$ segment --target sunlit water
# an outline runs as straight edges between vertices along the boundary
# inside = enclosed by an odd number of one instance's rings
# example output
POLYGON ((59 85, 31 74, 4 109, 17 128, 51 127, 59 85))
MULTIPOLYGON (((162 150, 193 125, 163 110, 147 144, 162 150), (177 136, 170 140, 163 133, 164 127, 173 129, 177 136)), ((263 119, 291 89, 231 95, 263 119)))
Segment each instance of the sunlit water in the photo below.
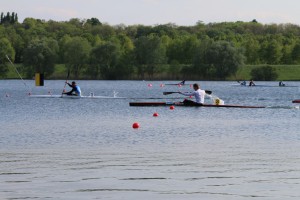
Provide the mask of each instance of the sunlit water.
MULTIPOLYGON (((26 86, 19 80, 0 81, 0 199, 71 199, 163 199, 202 199, 207 200, 228 199, 291 199, 295 200, 300 198, 300 111, 297 104, 292 104, 292 99, 300 99, 300 91, 298 87, 257 87, 253 88, 233 86, 233 82, 199 82, 202 88, 210 90, 229 104, 270 106, 272 108, 254 109, 177 107, 172 111, 167 107, 129 107, 129 101, 164 101, 166 100, 140 99, 150 97, 165 98, 183 97, 177 94, 162 96, 163 91, 192 90, 188 85, 183 87, 171 86, 159 87, 167 81, 77 81, 85 95, 93 94, 104 96, 113 96, 115 90, 120 97, 129 97, 137 99, 70 99, 48 98, 31 98, 26 95, 30 89, 33 94, 46 94, 50 91, 56 95, 62 92, 64 81, 46 81, 45 87, 34 87, 34 81, 25 81, 26 86), (133 122, 141 124, 139 129, 132 129, 133 122), (154 112, 159 112, 159 117, 152 117, 154 112)), ((277 82, 261 82, 265 85, 277 85, 277 82)), ((299 82, 287 82, 288 85, 300 86, 299 82)))

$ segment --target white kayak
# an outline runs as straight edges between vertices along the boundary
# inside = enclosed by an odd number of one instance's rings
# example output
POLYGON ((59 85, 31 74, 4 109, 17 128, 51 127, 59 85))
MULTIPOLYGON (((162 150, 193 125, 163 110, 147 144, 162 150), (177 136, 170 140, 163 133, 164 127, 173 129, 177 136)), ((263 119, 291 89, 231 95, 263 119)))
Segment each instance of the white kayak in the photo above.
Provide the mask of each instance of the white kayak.
POLYGON ((51 94, 47 95, 29 95, 29 97, 34 98, 66 98, 79 99, 83 98, 98 99, 124 99, 127 97, 122 97, 106 96, 96 96, 92 95, 88 96, 83 96, 67 95, 58 95, 51 94))

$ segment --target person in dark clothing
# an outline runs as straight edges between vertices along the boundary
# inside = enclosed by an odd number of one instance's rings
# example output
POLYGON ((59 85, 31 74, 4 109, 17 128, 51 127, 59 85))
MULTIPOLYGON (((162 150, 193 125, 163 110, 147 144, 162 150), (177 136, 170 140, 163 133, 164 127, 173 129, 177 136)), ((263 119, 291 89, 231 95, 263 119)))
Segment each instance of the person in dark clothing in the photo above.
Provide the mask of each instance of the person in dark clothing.
POLYGON ((65 83, 68 84, 72 89, 72 90, 68 92, 64 92, 63 94, 70 95, 81 96, 81 91, 79 86, 75 84, 77 83, 74 81, 73 80, 72 84, 71 84, 67 82, 65 83))
POLYGON ((286 85, 281 81, 280 80, 279 85, 281 87, 286 85))
POLYGON ((252 79, 249 83, 249 86, 255 86, 255 84, 253 80, 252 79))
POLYGON ((180 85, 184 85, 186 80, 184 80, 179 83, 180 85))

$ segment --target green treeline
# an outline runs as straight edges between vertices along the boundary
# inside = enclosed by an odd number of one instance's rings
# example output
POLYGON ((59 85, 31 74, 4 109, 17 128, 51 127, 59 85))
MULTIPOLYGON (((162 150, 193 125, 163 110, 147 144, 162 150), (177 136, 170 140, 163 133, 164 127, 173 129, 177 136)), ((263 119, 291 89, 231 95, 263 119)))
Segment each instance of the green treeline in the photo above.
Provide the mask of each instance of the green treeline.
POLYGON ((234 22, 212 23, 205 24, 200 21, 193 26, 178 26, 174 24, 167 24, 151 26, 139 25, 126 26, 122 24, 113 26, 101 22, 96 18, 84 20, 75 18, 68 21, 60 22, 50 20, 46 21, 38 19, 26 18, 22 23, 18 22, 18 17, 16 13, 1 14, 0 25, 0 78, 6 78, 10 65, 6 58, 7 54, 16 65, 22 67, 18 68, 26 78, 31 78, 35 72, 45 73, 46 78, 62 78, 57 76, 56 66, 63 66, 64 74, 69 71, 74 79, 107 79, 111 80, 122 79, 184 79, 223 80, 236 75, 238 69, 246 65, 256 65, 268 66, 262 70, 256 70, 251 74, 260 77, 262 73, 270 75, 269 70, 273 78, 277 76, 269 65, 295 65, 300 64, 300 26, 292 24, 262 24, 254 20, 250 22, 234 22))

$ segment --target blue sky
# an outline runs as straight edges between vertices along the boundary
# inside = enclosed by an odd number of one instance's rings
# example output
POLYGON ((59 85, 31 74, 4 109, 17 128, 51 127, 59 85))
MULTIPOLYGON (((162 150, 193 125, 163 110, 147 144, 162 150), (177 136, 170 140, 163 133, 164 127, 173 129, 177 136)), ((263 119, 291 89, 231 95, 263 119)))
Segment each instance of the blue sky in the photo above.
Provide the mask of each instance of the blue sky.
POLYGON ((153 25, 170 23, 174 23, 178 25, 195 25, 199 20, 205 23, 216 22, 252 21, 254 19, 263 24, 279 23, 291 23, 300 25, 300 1, 296 0, 2 0, 1 5, 0 12, 17 12, 19 17, 19 22, 21 22, 27 17, 39 19, 61 21, 67 21, 72 18, 86 19, 94 17, 98 18, 101 22, 113 25, 123 24, 128 25, 140 24, 149 25, 153 25))

